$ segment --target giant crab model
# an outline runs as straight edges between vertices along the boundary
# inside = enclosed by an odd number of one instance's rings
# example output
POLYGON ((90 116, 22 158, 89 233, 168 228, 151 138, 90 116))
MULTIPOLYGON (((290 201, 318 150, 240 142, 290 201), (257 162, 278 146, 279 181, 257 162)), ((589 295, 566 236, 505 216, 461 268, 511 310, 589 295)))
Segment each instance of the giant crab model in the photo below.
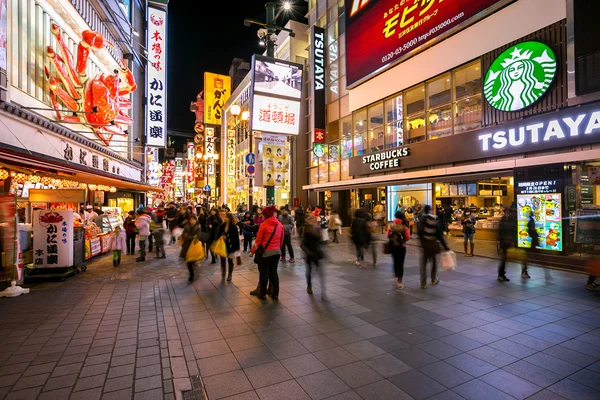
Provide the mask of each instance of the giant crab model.
POLYGON ((57 54, 51 46, 47 47, 46 54, 52 66, 56 69, 58 77, 50 75, 49 69, 45 66, 45 73, 49 82, 50 98, 58 119, 63 122, 80 123, 91 128, 98 137, 108 146, 114 135, 126 136, 127 125, 133 124, 133 120, 126 114, 126 110, 131 108, 131 103, 125 96, 135 91, 137 87, 132 73, 127 67, 124 60, 120 60, 120 69, 115 69, 113 74, 99 74, 92 78, 87 77, 86 71, 90 53, 90 49, 101 49, 106 45, 113 46, 98 32, 87 30, 82 33, 82 39, 79 43, 76 66, 73 62, 73 57, 63 40, 58 25, 51 23, 51 32, 56 39, 60 54, 57 54), (63 115, 58 99, 68 110, 73 111, 73 115, 63 115))

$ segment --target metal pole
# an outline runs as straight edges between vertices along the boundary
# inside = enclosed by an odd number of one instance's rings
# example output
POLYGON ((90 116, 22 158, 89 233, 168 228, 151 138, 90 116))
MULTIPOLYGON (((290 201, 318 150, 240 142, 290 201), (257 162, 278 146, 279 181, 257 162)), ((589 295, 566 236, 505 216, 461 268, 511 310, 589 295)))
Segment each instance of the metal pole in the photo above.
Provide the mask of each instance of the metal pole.
POLYGON ((275 44, 271 37, 275 32, 275 14, 276 4, 272 2, 265 3, 266 12, 266 16, 267 38, 267 57, 274 57, 274 46, 275 44))

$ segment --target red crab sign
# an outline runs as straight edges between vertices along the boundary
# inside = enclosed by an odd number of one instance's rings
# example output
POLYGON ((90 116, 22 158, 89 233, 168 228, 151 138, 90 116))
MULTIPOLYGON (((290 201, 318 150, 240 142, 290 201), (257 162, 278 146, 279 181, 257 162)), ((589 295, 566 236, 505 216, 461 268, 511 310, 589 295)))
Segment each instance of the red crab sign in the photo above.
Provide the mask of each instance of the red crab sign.
POLYGON ((51 23, 51 32, 56 39, 60 55, 50 46, 45 50, 50 63, 56 71, 56 76, 51 75, 49 69, 45 66, 45 73, 49 82, 50 98, 59 121, 84 124, 90 128, 108 147, 114 135, 126 136, 127 125, 133 125, 133 120, 125 112, 131 107, 131 103, 125 96, 135 91, 137 87, 133 74, 127 67, 124 60, 120 60, 120 68, 114 70, 113 74, 100 74, 93 77, 88 77, 86 71, 91 50, 98 50, 111 43, 107 42, 100 33, 89 30, 84 31, 78 46, 76 65, 73 61, 73 56, 63 41, 58 25, 51 23), (61 112, 64 107, 74 114, 66 115, 61 112))

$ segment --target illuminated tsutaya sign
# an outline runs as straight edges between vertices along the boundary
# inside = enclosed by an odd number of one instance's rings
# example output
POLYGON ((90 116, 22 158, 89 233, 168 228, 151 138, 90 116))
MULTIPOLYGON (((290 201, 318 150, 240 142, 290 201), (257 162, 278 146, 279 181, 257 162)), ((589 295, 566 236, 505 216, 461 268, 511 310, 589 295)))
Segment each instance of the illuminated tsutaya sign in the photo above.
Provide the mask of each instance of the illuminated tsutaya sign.
POLYGON ((600 111, 596 105, 596 109, 588 112, 578 112, 578 109, 569 110, 569 114, 564 116, 552 114, 548 115, 545 120, 533 123, 525 124, 515 127, 500 129, 494 132, 486 132, 478 135, 478 139, 483 151, 489 151, 493 149, 499 150, 507 148, 514 148, 523 146, 527 149, 533 150, 536 144, 548 144, 553 143, 557 144, 561 142, 565 145, 572 145, 576 144, 571 142, 577 139, 585 138, 586 136, 600 131, 600 111))

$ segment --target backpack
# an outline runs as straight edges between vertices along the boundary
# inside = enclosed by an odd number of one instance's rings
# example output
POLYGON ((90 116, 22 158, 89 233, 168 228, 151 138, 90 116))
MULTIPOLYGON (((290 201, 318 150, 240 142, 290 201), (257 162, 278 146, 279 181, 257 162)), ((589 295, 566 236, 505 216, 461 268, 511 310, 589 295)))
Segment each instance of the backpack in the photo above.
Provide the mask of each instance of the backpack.
POLYGON ((395 247, 399 247, 403 246, 405 242, 404 233, 404 232, 406 228, 404 225, 393 224, 390 228, 390 235, 389 240, 390 246, 395 247))

